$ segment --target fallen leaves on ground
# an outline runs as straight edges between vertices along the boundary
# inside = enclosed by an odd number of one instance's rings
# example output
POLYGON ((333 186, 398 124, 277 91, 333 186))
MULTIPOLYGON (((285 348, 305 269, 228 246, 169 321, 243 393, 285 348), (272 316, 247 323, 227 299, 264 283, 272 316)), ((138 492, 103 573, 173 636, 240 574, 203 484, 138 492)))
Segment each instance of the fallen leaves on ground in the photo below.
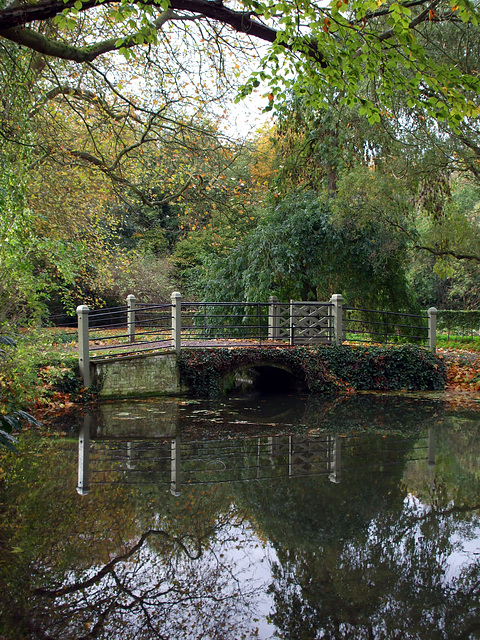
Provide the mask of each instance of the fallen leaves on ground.
POLYGON ((438 356, 445 359, 447 370, 446 390, 467 391, 476 392, 480 391, 480 356, 476 353, 465 351, 439 350, 438 356))

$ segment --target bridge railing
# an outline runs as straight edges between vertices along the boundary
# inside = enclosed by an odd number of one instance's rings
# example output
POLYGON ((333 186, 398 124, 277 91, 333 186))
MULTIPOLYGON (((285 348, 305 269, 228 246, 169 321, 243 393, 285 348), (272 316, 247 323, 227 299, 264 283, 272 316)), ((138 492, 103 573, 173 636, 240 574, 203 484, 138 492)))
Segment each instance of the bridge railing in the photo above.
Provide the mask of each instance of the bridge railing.
POLYGON ((343 307, 342 341, 368 343, 396 344, 403 343, 419 344, 423 346, 427 345, 434 350, 435 346, 435 335, 431 336, 432 324, 437 311, 431 308, 426 314, 413 314, 401 312, 380 311, 350 307, 343 307))
POLYGON ((269 339, 268 329, 269 303, 213 302, 181 302, 181 334, 182 344, 195 346, 197 341, 214 343, 225 340, 254 341, 259 344, 269 339))
POLYGON ((160 305, 146 304, 136 305, 136 298, 132 295, 127 297, 127 305, 121 307, 97 310, 89 312, 89 333, 90 351, 96 355, 108 355, 114 352, 124 353, 132 350, 132 345, 136 351, 164 341, 171 347, 171 304, 165 304, 160 305))
POLYGON ((173 292, 170 304, 139 304, 134 295, 129 295, 125 306, 91 311, 86 305, 77 307, 79 364, 86 386, 90 385, 90 358, 131 355, 150 350, 173 350, 179 352, 182 347, 211 346, 224 346, 235 341, 246 345, 287 344, 291 345, 312 344, 341 344, 345 342, 380 343, 414 342, 427 346, 434 352, 436 348, 436 309, 432 308, 424 315, 369 310, 343 306, 343 297, 337 293, 327 302, 291 301, 286 305, 273 296, 265 303, 184 302, 179 292, 173 292))

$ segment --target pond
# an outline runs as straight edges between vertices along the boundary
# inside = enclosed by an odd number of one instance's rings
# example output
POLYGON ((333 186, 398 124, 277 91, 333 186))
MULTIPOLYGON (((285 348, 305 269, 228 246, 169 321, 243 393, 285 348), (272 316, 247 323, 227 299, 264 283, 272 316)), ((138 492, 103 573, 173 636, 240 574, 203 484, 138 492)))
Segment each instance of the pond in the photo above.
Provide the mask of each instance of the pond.
POLYGON ((366 394, 329 401, 310 397, 264 397, 232 398, 216 402, 181 399, 100 405, 52 422, 50 437, 22 436, 22 455, 3 458, 0 587, 2 591, 0 634, 9 640, 28 637, 61 640, 92 638, 199 639, 282 638, 295 640, 332 639, 480 639, 480 411, 455 408, 441 398, 366 394))

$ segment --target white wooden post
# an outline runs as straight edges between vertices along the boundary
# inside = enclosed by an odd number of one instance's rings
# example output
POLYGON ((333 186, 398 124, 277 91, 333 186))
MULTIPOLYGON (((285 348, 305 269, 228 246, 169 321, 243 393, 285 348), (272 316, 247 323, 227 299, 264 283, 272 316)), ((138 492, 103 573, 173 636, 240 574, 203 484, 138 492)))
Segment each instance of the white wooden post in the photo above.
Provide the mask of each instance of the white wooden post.
POLYGON ((173 346, 176 352, 179 353, 181 349, 181 294, 178 292, 173 292, 171 296, 172 306, 172 338, 173 346))
POLYGON ((289 321, 289 342, 290 346, 295 346, 295 320, 296 314, 295 312, 296 308, 294 304, 293 305, 293 300, 290 300, 289 321))
POLYGON ((89 308, 85 305, 81 305, 77 307, 76 311, 78 318, 78 355, 79 369, 84 383, 84 387, 87 388, 90 386, 90 368, 89 345, 89 308))
POLYGON ((341 345, 343 336, 343 296, 340 294, 333 294, 329 302, 333 305, 332 309, 333 313, 333 343, 336 345, 341 345))
POLYGON ((274 339, 278 338, 279 334, 279 310, 278 306, 279 302, 278 298, 275 296, 269 296, 268 327, 268 339, 274 339))
POLYGON ((129 294, 126 299, 127 303, 127 331, 130 344, 135 342, 135 324, 136 320, 135 315, 135 307, 136 299, 133 294, 129 294))
POLYGON ((437 314, 437 310, 434 306, 428 309, 428 330, 429 348, 432 353, 436 353, 436 336, 437 314))

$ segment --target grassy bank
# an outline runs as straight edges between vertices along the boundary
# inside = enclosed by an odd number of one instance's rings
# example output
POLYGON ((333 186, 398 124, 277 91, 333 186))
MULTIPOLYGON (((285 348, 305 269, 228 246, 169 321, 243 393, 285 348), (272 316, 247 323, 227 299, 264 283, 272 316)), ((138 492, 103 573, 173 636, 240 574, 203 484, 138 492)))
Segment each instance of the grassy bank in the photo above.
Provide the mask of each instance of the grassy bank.
POLYGON ((450 334, 452 335, 437 334, 437 348, 454 351, 460 351, 465 350, 471 352, 480 353, 480 336, 461 336, 450 334))

